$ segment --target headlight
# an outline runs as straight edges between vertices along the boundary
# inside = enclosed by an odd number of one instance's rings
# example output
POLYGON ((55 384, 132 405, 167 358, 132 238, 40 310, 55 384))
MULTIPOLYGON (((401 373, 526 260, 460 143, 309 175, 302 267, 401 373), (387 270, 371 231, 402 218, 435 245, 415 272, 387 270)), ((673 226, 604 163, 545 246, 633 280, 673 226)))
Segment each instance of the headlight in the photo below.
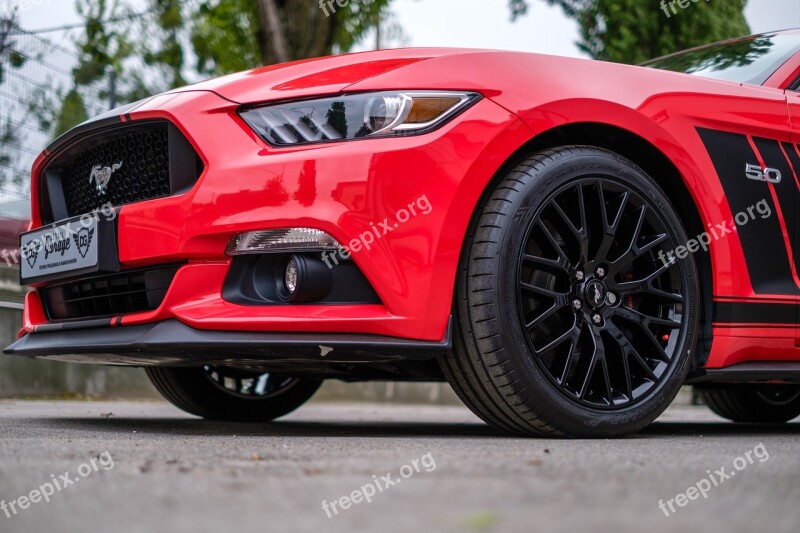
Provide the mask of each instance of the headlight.
POLYGON ((480 98, 478 93, 440 92, 383 92, 377 93, 355 94, 319 99, 243 108, 239 113, 249 126, 268 143, 277 146, 286 146, 367 138, 410 135, 424 133, 436 128, 480 98))

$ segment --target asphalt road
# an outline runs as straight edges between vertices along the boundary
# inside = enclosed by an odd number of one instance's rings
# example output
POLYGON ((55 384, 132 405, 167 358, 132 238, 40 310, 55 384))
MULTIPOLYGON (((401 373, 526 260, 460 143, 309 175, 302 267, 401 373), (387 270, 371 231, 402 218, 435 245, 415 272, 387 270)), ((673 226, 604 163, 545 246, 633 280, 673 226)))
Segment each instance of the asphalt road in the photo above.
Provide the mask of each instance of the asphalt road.
POLYGON ((107 532, 160 531, 179 532, 416 531, 648 531, 780 532, 797 531, 800 520, 800 423, 775 429, 727 424, 700 407, 673 407, 646 432, 622 440, 574 441, 510 438, 492 430, 463 408, 358 404, 310 404, 275 425, 213 424, 189 417, 163 403, 103 402, 0 402, 0 498, 11 517, 0 509, 0 532, 107 532), (51 492, 50 502, 26 503, 20 496, 39 498, 32 490, 51 492), (658 507, 663 499, 669 516, 658 507), (665 502, 673 498, 674 514, 665 502))

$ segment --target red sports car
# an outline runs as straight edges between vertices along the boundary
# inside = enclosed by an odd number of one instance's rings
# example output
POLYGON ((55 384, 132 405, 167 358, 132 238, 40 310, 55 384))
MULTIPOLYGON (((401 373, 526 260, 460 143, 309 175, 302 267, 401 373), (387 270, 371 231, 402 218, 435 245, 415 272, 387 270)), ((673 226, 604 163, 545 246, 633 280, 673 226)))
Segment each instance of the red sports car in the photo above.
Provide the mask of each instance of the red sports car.
POLYGON ((710 45, 634 66, 522 53, 452 49, 406 49, 337 56, 279 65, 219 78, 128 105, 76 127, 45 150, 32 169, 32 229, 20 238, 21 281, 29 286, 20 338, 5 353, 70 361, 143 366, 162 395, 181 409, 211 419, 265 421, 284 415, 308 400, 324 379, 449 381, 463 401, 487 423, 517 434, 590 437, 622 435, 642 429, 663 412, 684 383, 695 383, 714 412, 738 422, 784 422, 800 414, 800 342, 797 317, 800 288, 800 31, 787 31, 710 45))

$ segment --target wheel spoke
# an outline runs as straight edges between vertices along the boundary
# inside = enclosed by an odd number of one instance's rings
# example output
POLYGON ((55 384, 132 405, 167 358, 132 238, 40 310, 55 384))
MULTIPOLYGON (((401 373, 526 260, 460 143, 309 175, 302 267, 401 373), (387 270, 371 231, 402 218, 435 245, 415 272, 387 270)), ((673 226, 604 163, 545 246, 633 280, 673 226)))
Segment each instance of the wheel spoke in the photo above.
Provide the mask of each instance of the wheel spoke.
POLYGON ((626 281, 616 284, 617 290, 624 294, 639 292, 648 292, 654 289, 651 284, 653 280, 657 279, 677 264, 675 263, 668 263, 662 265, 653 272, 645 277, 637 280, 630 281, 626 281))
POLYGON ((642 312, 622 306, 614 310, 616 314, 647 327, 653 324, 664 326, 676 329, 681 327, 681 322, 675 320, 656 317, 642 313, 642 312))
POLYGON ((644 358, 626 336, 615 325, 611 324, 608 327, 612 337, 617 343, 622 351, 624 357, 633 357, 637 362, 645 371, 649 379, 654 382, 658 380, 658 379, 644 358))
POLYGON ((550 231, 548 227, 540 220, 538 224, 541 230, 559 257, 558 261, 566 265, 570 265, 569 259, 550 231))
POLYGON ((629 400, 633 400, 633 390, 631 374, 629 361, 628 355, 623 352, 621 355, 621 359, 623 367, 624 376, 626 387, 626 393, 629 400))
POLYGON ((576 321, 572 326, 564 332, 551 337, 551 340, 548 341, 546 345, 534 350, 538 354, 544 354, 559 346, 565 342, 574 338, 581 333, 576 321))
POLYGON ((604 359, 598 362, 598 364, 602 365, 603 375, 609 405, 613 405, 613 390, 608 369, 607 361, 604 359))
MULTIPOLYGON (((625 318, 636 324, 648 339, 657 352, 661 361, 669 362, 670 358, 669 356, 650 328, 653 318, 625 308, 619 308, 615 314, 620 317, 625 318)), ((664 322, 669 323, 671 328, 680 328, 680 322, 664 320, 664 322)))
POLYGON ((528 292, 551 298, 557 306, 562 307, 567 303, 568 294, 554 291, 529 283, 521 283, 520 288, 528 292))
MULTIPOLYGON (((612 270, 615 274, 632 263, 636 259, 642 256, 645 252, 663 242, 659 239, 650 242, 644 247, 639 247, 638 243, 641 238, 641 234, 646 218, 648 206, 644 205, 637 209, 637 217, 633 232, 626 249, 618 258, 613 261, 614 265, 612 270)), ((667 234, 663 234, 665 238, 667 234)))
MULTIPOLYGON (((626 190, 622 195, 619 208, 614 216, 613 220, 610 224, 606 223, 607 229, 615 233, 618 229, 622 221, 625 209, 627 207, 629 196, 629 194, 626 190)), ((604 212, 606 211, 604 207, 604 212)))
POLYGON ((530 329, 540 324, 557 313, 557 312, 564 307, 562 306, 554 304, 552 306, 532 320, 525 325, 525 329, 530 329))
POLYGON ((598 333, 593 331, 591 336, 593 341, 593 345, 592 352, 587 371, 585 375, 580 389, 578 395, 580 399, 585 399, 593 376, 600 358, 604 357, 603 345, 598 333))
MULTIPOLYGON (((578 340, 571 340, 567 354, 566 361, 562 372, 558 381, 560 385, 564 386, 568 374, 574 360, 578 340)), ((577 337, 579 338, 580 332, 577 337)))
POLYGON ((568 271, 569 264, 568 263, 563 256, 556 260, 551 259, 529 254, 523 254, 522 259, 526 262, 542 265, 542 266, 556 268, 564 271, 568 271))
POLYGON ((646 292, 655 296, 672 301, 677 302, 682 302, 684 297, 680 294, 673 293, 661 290, 654 287, 652 285, 648 286, 646 292))
POLYGON ((577 189, 578 191, 578 196, 579 210, 581 221, 581 226, 583 237, 579 242, 580 246, 580 255, 579 262, 585 262, 589 260, 589 249, 588 230, 585 200, 584 189, 582 185, 578 185, 577 189))
POLYGON ((582 224, 581 228, 577 228, 567 214, 563 210, 557 201, 553 200, 550 205, 556 212, 570 231, 578 244, 585 240, 587 236, 586 227, 582 219, 582 224))

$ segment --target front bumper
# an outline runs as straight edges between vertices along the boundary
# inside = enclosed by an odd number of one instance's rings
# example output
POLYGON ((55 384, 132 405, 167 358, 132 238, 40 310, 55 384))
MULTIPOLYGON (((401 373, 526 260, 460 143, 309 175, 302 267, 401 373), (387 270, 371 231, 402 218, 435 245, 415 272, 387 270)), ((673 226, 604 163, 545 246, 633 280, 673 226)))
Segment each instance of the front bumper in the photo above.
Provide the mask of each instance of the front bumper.
MULTIPOLYGON (((182 323, 186 333, 202 330, 219 334, 233 331, 299 333, 309 334, 306 344, 317 346, 316 334, 373 335, 441 344, 447 336, 457 265, 468 223, 482 192, 502 164, 528 139, 530 132, 513 114, 485 98, 439 130, 419 137, 372 140, 278 149, 266 145, 238 118, 235 105, 208 91, 192 91, 159 96, 120 117, 121 121, 167 119, 177 126, 199 154, 206 168, 194 187, 183 194, 122 206, 117 217, 118 257, 123 269, 184 262, 157 310, 108 318, 106 334, 122 339, 109 344, 84 345, 62 350, 99 360, 110 351, 129 360, 139 354, 126 349, 127 344, 140 345, 135 332, 126 332, 135 326, 160 323, 182 323), (329 233, 341 243, 350 243, 386 220, 394 220, 396 213, 424 195, 432 207, 428 214, 413 217, 377 238, 372 246, 353 253, 353 259, 379 297, 381 304, 345 305, 282 305, 246 306, 228 302, 221 291, 232 260, 223 253, 232 236, 242 232, 285 227, 313 227, 329 233)), ((56 337, 39 340, 41 335, 62 335, 65 341, 79 333, 70 329, 57 333, 41 333, 49 323, 37 290, 27 294, 23 332, 29 335, 10 348, 14 354, 36 355, 56 337)), ((41 224, 37 205, 33 207, 33 228, 41 224)), ((34 166, 34 177, 46 162, 46 153, 34 166)), ((34 179, 33 198, 39 196, 34 179)), ((166 344, 171 351, 183 348, 166 344)))
POLYGON ((84 329, 59 328, 57 324, 38 332, 26 335, 4 350, 6 354, 74 362, 88 362, 138 366, 159 365, 175 366, 188 365, 275 365, 284 363, 321 365, 326 364, 390 363, 407 360, 429 360, 444 354, 451 348, 450 329, 442 342, 426 342, 371 335, 264 333, 197 330, 172 319, 161 322, 117 328, 99 327, 84 329))

